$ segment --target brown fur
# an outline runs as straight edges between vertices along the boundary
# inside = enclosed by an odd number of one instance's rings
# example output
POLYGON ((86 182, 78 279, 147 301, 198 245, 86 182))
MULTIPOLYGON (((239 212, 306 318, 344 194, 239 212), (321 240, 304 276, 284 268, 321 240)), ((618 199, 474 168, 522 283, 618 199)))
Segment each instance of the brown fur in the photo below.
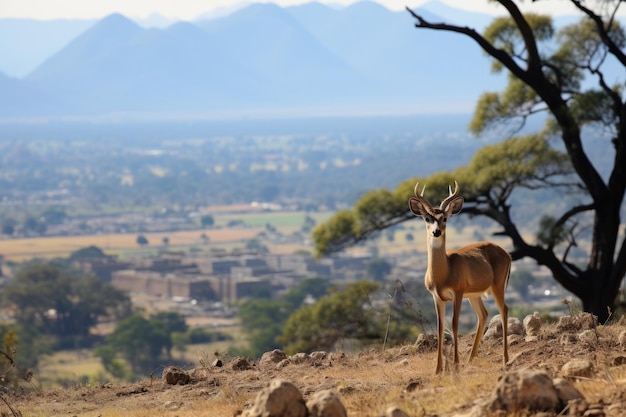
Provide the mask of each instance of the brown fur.
POLYGON ((454 365, 458 365, 458 324, 462 299, 467 298, 477 315, 478 321, 476 334, 469 360, 476 356, 479 343, 484 331, 488 314, 481 299, 482 294, 491 293, 501 314, 503 325, 503 363, 508 363, 507 330, 508 308, 503 297, 507 286, 511 265, 511 257, 502 247, 490 242, 478 242, 447 252, 445 248, 445 235, 447 219, 451 216, 460 212, 463 202, 462 197, 458 197, 458 185, 455 181, 455 191, 435 209, 427 200, 417 193, 418 186, 415 187, 415 197, 409 198, 409 207, 414 214, 423 217, 426 222, 428 253, 428 266, 425 276, 425 286, 433 295, 438 321, 438 353, 436 374, 443 370, 443 342, 445 311, 446 302, 453 301, 453 311, 454 365))

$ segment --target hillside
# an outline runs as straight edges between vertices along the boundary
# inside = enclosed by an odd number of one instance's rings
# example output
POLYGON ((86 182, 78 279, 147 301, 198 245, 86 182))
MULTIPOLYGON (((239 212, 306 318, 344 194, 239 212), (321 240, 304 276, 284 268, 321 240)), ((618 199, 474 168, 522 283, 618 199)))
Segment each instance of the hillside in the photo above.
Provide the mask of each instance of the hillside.
MULTIPOLYGON (((435 416, 486 415, 485 407, 514 400, 517 395, 527 407, 540 407, 547 395, 535 380, 519 392, 500 389, 498 400, 494 400, 497 385, 514 380, 513 373, 526 369, 544 371, 556 385, 558 377, 564 377, 585 399, 569 403, 565 410, 550 408, 543 416, 559 415, 592 416, 617 416, 626 414, 626 359, 623 341, 626 324, 624 318, 610 325, 595 325, 586 314, 572 317, 567 316, 556 324, 543 323, 534 336, 529 335, 531 328, 525 328, 526 335, 510 335, 510 359, 506 371, 501 370, 501 341, 497 338, 483 340, 477 359, 469 365, 465 364, 473 335, 461 337, 460 350, 462 364, 457 372, 448 370, 438 376, 433 375, 435 352, 431 343, 409 344, 384 350, 379 346, 360 353, 299 355, 275 364, 267 353, 261 361, 249 362, 248 369, 239 368, 243 359, 223 357, 224 367, 192 364, 191 379, 185 384, 170 385, 158 376, 135 383, 111 383, 99 386, 73 386, 66 389, 18 394, 4 394, 5 401, 25 416, 39 415, 54 416, 145 416, 158 414, 164 416, 216 416, 255 415, 251 410, 258 393, 272 381, 278 379, 290 381, 307 401, 323 390, 330 390, 338 395, 349 416, 376 417, 383 415, 390 406, 397 406, 411 416, 435 416), (574 359, 589 361, 592 368, 574 370, 563 366, 574 359)), ((563 382, 558 396, 578 394, 563 382)), ((3 404, 0 409, 4 415, 9 415, 3 404)), ((514 415, 540 415, 532 413, 519 413, 514 415)), ((297 414, 281 413, 284 417, 297 414)))

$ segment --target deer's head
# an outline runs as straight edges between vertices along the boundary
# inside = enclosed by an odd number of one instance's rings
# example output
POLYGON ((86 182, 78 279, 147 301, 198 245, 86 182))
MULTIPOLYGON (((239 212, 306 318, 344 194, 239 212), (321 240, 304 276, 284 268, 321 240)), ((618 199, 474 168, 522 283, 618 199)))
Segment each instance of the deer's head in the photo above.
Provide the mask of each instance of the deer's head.
POLYGON ((423 196, 425 186, 419 194, 419 182, 415 185, 414 192, 415 196, 409 197, 409 208, 414 215, 422 217, 426 224, 427 233, 432 244, 443 243, 445 237, 446 223, 448 218, 453 215, 457 214, 461 211, 463 203, 463 197, 459 197, 459 189, 458 184, 455 180, 455 189, 453 193, 449 186, 449 196, 437 207, 433 207, 423 196))

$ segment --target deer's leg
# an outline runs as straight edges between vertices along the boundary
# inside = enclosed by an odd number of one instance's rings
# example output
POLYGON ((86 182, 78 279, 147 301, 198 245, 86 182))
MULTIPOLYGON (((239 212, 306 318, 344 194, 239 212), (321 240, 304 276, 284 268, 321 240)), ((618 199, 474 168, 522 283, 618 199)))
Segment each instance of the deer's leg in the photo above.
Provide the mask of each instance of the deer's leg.
POLYGON ((493 296, 502 319, 503 339, 503 362, 506 367, 508 360, 507 335, 508 337, 508 307, 504 300, 504 292, 497 295, 494 291, 493 296))
POLYGON ((458 328, 460 312, 462 303, 463 297, 462 293, 457 292, 454 296, 453 303, 453 309, 452 328, 453 332, 454 354, 454 364, 458 365, 459 361, 458 354, 458 328))
POLYGON ((443 366, 443 346, 445 323, 445 302, 440 299, 435 293, 433 296, 437 318, 438 344, 437 362, 436 369, 436 374, 441 373, 443 366))
POLYGON ((470 304, 475 312, 477 316, 477 324, 476 333, 474 341, 468 362, 472 360, 476 356, 478 347, 482 337, 483 337, 487 316, 488 318, 488 313, 480 297, 474 297, 469 299, 470 304))

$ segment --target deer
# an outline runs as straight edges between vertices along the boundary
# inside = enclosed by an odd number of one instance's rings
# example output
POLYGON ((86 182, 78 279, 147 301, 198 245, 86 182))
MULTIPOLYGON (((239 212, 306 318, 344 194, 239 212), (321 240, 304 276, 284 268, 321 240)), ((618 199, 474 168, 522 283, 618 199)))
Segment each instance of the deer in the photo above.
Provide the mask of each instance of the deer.
POLYGON ((505 368, 508 361, 507 334, 508 307, 505 302, 505 293, 511 269, 511 256, 506 250, 494 243, 485 241, 470 244, 455 250, 446 251, 446 227, 448 218, 461 212, 464 200, 459 194, 458 182, 454 181, 455 191, 449 185, 449 196, 442 201, 439 207, 433 207, 423 196, 425 186, 418 195, 419 182, 415 184, 414 192, 415 196, 411 196, 408 201, 410 210, 414 215, 422 217, 425 222, 428 260, 425 276, 425 287, 432 294, 436 312, 438 345, 437 362, 435 374, 439 374, 443 367, 443 340, 445 327, 446 303, 451 301, 453 305, 452 327, 454 348, 454 366, 458 368, 458 328, 460 311, 463 298, 467 298, 478 319, 475 337, 469 358, 468 363, 477 355, 478 346, 483 335, 488 314, 481 298, 491 292, 502 319, 503 341, 503 360, 505 368))

